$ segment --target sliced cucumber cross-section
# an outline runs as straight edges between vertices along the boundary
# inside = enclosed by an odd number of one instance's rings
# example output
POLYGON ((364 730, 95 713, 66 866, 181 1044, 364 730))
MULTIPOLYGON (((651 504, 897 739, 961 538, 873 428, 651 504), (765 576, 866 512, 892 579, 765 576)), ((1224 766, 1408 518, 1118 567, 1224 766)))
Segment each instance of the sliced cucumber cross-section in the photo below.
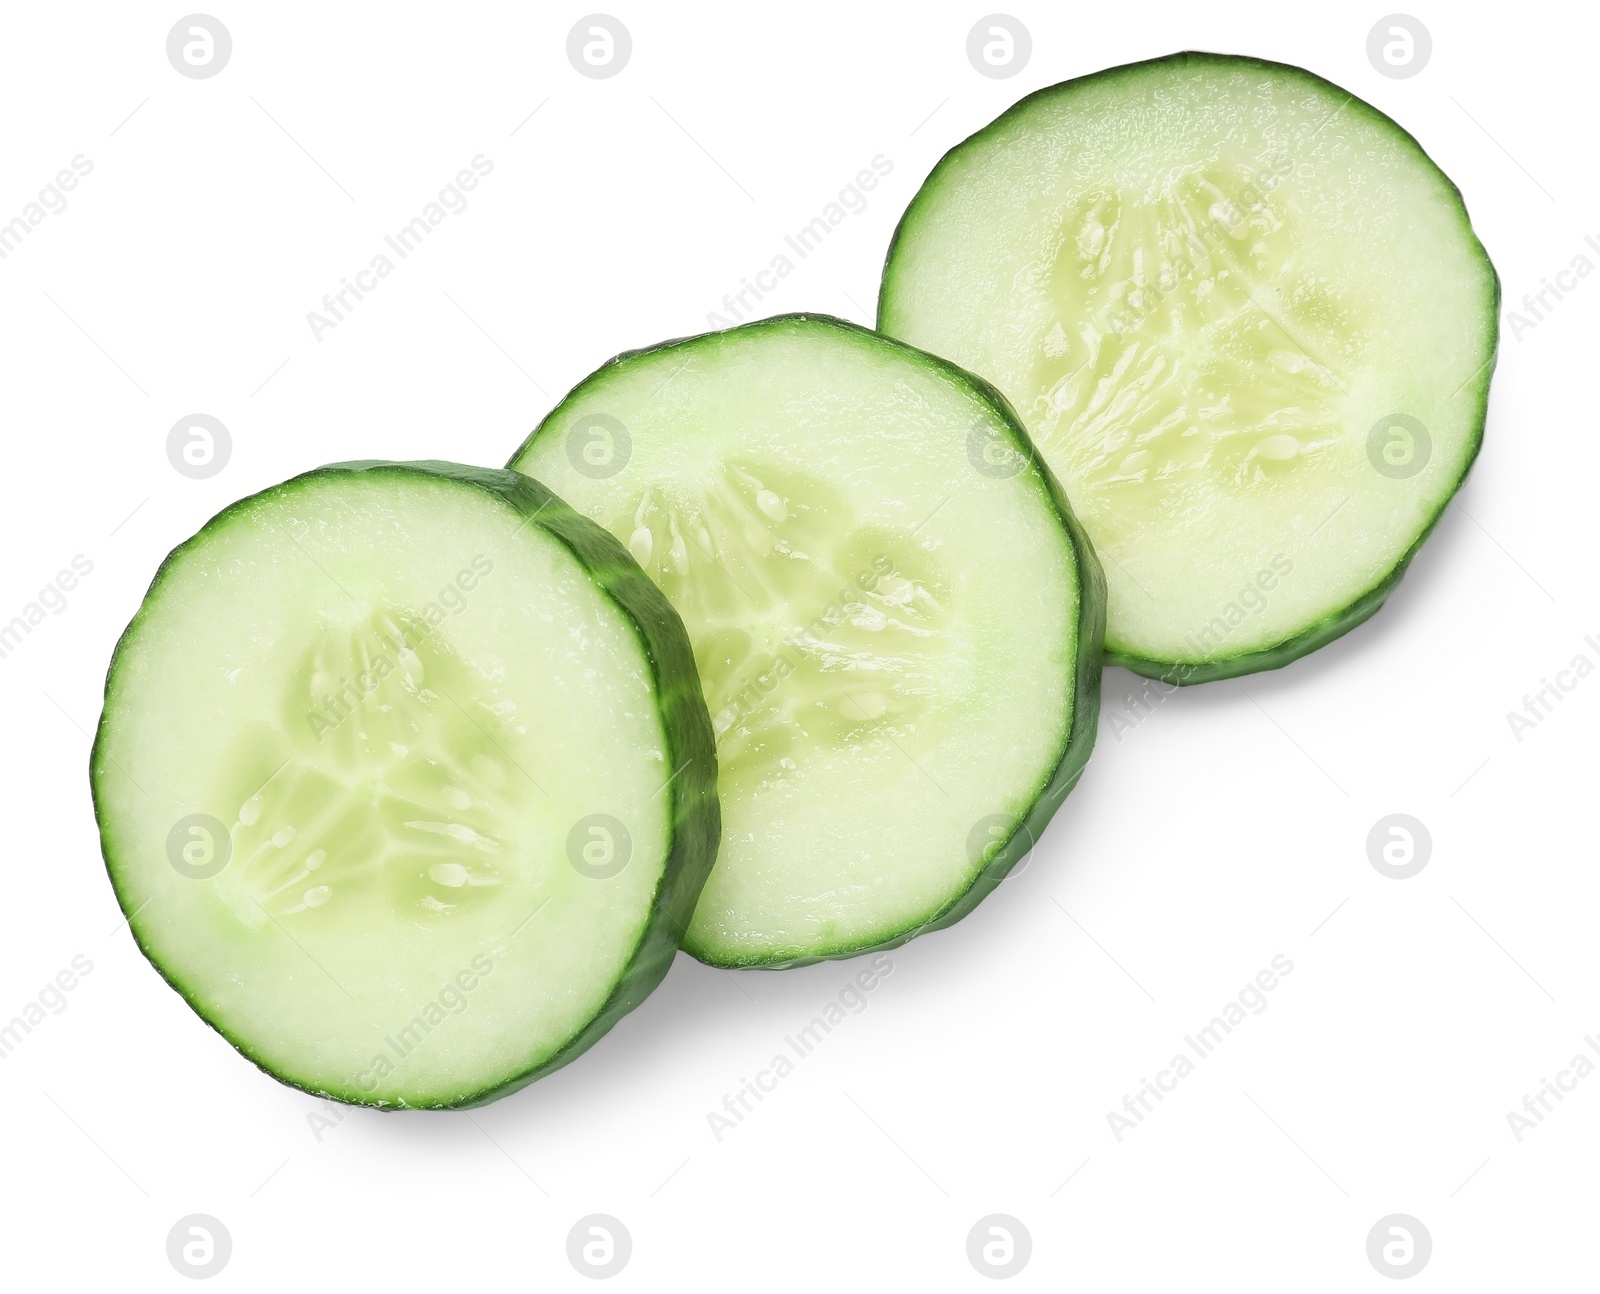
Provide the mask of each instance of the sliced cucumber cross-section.
POLYGON ((95 804, 111 879, 142 950, 200 1015, 268 1073, 311 1092, 379 1107, 469 1106, 508 1092, 576 1056, 649 992, 665 973, 714 857, 718 830, 713 739, 681 620, 610 535, 519 474, 434 464, 348 464, 317 470, 229 507, 168 558, 115 652, 91 766, 95 804))
POLYGON ((1498 281, 1455 188, 1400 126, 1344 90, 1297 68, 1233 56, 1183 54, 1092 75, 1035 93, 943 157, 911 204, 891 244, 878 310, 881 329, 990 378, 1012 401, 1070 497, 1107 568, 1109 660, 1145 673, 1191 683, 1282 665, 1353 627, 1379 607, 1463 480, 1479 448, 1497 339, 1498 281))
POLYGON ((725 841, 684 943, 695 956, 722 965, 786 966, 890 945, 964 916, 1028 850, 1083 768, 1095 729, 1104 595, 1099 569, 1049 472, 1035 460, 1014 416, 992 389, 950 365, 857 327, 821 316, 788 316, 620 356, 578 386, 524 443, 511 465, 544 481, 620 538, 685 617, 717 737, 725 841))

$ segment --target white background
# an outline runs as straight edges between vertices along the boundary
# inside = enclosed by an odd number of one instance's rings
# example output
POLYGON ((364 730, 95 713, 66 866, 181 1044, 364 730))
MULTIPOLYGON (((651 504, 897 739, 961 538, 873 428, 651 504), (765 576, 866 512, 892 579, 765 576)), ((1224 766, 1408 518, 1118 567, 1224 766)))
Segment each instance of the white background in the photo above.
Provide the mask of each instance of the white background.
MULTIPOLYGON (((1121 62, 1197 47, 1300 63, 1368 99, 1409 128, 1459 185, 1514 305, 1600 234, 1591 131, 1598 20, 1574 7, 1427 8, 1432 62, 1412 80, 1380 77, 1365 53, 1378 8, 1249 4, 1017 5, 1034 53, 1012 80, 978 76, 964 50, 982 8, 944 3, 626 4, 633 60, 614 80, 585 80, 566 60, 566 35, 583 8, 388 5, 341 9, 292 1, 216 7, 235 48, 219 76, 191 81, 168 64, 164 41, 184 9, 140 4, 10 6, 0 47, 0 222, 18 213, 79 153, 94 170, 0 265, 0 418, 6 453, 0 622, 17 613, 78 553, 94 570, 0 666, 8 840, 0 921, 0 1020, 19 1010, 78 953, 94 970, 0 1066, 0 1271, 8 1289, 189 1288, 164 1253, 169 1227, 196 1211, 224 1221, 235 1251, 212 1288, 589 1288, 564 1253, 569 1227, 594 1211, 622 1219, 635 1247, 614 1288, 988 1288, 965 1257, 967 1231, 984 1214, 1013 1214, 1031 1231, 1034 1252, 1015 1289, 1387 1289, 1364 1251, 1374 1221, 1400 1211, 1425 1222, 1435 1249, 1417 1289, 1572 1289, 1591 1281, 1600 1074, 1585 1081, 1519 1144, 1505 1116, 1600 1031, 1594 936, 1595 676, 1519 743, 1504 717, 1600 633, 1593 574, 1597 275, 1517 339, 1505 328, 1484 452, 1469 483, 1386 610, 1347 639, 1282 672, 1185 691, 1101 745, 1030 865, 961 924, 892 953, 893 972, 798 1071, 719 1144, 705 1117, 850 980, 851 964, 733 976, 681 958, 656 995, 572 1067, 472 1116, 352 1113, 316 1134, 314 1101, 261 1075, 197 1020, 133 947, 102 871, 85 770, 107 659, 162 555, 226 503, 326 460, 433 457, 499 465, 562 392, 614 352, 691 332, 878 153, 894 172, 761 309, 817 309, 869 324, 882 257, 898 215, 939 155, 1031 89, 1121 62), (495 164, 470 201, 320 342, 305 317, 480 152, 495 164), (1106 1117, 1278 953, 1295 968, 1254 1015, 1119 1144, 1106 1117), (1380 877, 1365 854, 1368 828, 1393 811, 1427 823, 1434 856, 1413 880, 1380 877), (211 480, 186 480, 166 460, 167 430, 197 411, 231 430, 232 460, 211 480)), ((1108 714, 1134 680, 1108 673, 1108 714)))

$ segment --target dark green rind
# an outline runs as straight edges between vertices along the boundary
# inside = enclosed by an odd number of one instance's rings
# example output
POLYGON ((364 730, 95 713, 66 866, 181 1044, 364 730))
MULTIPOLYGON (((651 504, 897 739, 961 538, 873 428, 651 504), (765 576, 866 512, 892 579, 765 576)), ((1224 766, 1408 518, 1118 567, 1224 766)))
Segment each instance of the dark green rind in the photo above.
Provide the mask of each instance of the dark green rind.
POLYGON ((1206 63, 1226 66, 1249 65, 1302 77, 1348 97, 1347 107, 1402 137, 1454 192, 1467 238, 1476 247, 1490 275, 1493 289, 1489 309, 1491 345, 1484 365, 1471 380, 1477 407, 1472 443, 1461 470, 1414 542, 1388 572, 1350 603, 1333 611, 1280 642, 1267 647, 1198 661, 1164 661, 1106 648, 1105 663, 1120 666, 1142 676, 1182 686, 1215 681, 1281 668, 1337 639, 1366 621, 1383 605, 1469 475, 1481 449, 1486 422, 1490 383, 1498 359, 1502 284, 1496 268, 1476 234, 1460 190, 1410 133, 1380 110, 1336 84, 1301 67, 1248 56, 1184 51, 1154 59, 1120 65, 1044 88, 1027 95, 987 125, 943 154, 899 220, 886 254, 878 302, 878 327, 891 336, 896 325, 889 317, 896 255, 915 212, 936 193, 940 172, 966 148, 1024 112, 1033 102, 1092 82, 1145 71, 1166 63, 1206 63))
POLYGON ((119 640, 108 669, 102 717, 90 758, 91 791, 108 875, 138 947, 160 975, 199 1016, 251 1062, 274 1079, 315 1096, 376 1109, 465 1109, 479 1107, 516 1091, 577 1058, 650 994, 670 967, 701 890, 713 866, 720 837, 720 805, 717 799, 715 741, 685 628, 668 601, 609 532, 576 512, 540 483, 520 473, 434 461, 402 463, 368 460, 328 465, 303 474, 262 493, 282 493, 309 479, 341 474, 412 474, 451 481, 490 494, 569 549, 592 581, 636 629, 654 681, 669 766, 678 771, 670 783, 672 841, 646 926, 604 1005, 587 1026, 542 1063, 449 1101, 398 1104, 377 1102, 351 1088, 333 1089, 274 1069, 245 1042, 203 1009, 197 993, 169 975, 141 931, 136 914, 118 883, 115 847, 103 823, 101 781, 118 770, 100 766, 100 745, 114 700, 118 658, 178 557, 262 496, 250 496, 226 507, 164 559, 132 621, 119 640))
POLYGON ((1038 453, 1010 403, 992 384, 947 360, 848 321, 814 312, 774 316, 719 332, 704 333, 618 354, 576 385, 520 445, 507 464, 514 469, 541 434, 558 426, 568 406, 590 386, 620 365, 638 362, 667 349, 713 342, 728 333, 757 331, 801 324, 850 333, 867 345, 888 347, 922 362, 992 407, 995 423, 1010 439, 1012 446, 1037 472, 1037 480, 1061 522, 1078 574, 1077 639, 1072 687, 1073 717, 1054 768, 1032 793, 1028 809, 964 889, 923 921, 848 943, 822 944, 793 955, 741 958, 720 957, 685 940, 684 950, 702 962, 723 968, 780 970, 893 949, 921 934, 950 926, 969 914, 1032 849, 1060 805, 1079 780, 1092 751, 1098 729, 1106 600, 1104 572, 1058 481, 1038 453))

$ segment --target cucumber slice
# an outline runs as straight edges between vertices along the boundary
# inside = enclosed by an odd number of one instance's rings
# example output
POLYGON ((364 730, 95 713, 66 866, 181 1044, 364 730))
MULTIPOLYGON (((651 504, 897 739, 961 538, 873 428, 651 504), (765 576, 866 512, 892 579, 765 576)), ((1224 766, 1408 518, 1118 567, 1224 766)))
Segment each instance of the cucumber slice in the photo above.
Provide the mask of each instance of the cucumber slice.
POLYGON ((377 1107, 468 1107, 510 1092, 579 1055, 661 981, 714 857, 718 830, 713 740, 682 622, 615 540, 536 483, 511 472, 433 463, 347 463, 316 470, 229 507, 168 557, 114 653, 90 770, 109 877, 142 951, 205 1021, 271 1076, 319 1095, 377 1107))
POLYGON ((1344 90, 1296 67, 1192 52, 1110 70, 1037 92, 945 155, 904 214, 887 257, 878 313, 881 329, 987 376, 1010 398, 1065 488, 1108 571, 1107 660, 1149 675, 1189 684, 1283 665, 1351 629, 1379 607, 1465 477, 1480 444, 1497 341, 1499 283, 1456 190, 1403 128, 1344 90))
POLYGON ((1049 472, 1036 462, 1015 417, 994 390, 949 364, 836 319, 796 314, 618 356, 572 391, 513 456, 512 466, 539 476, 622 539, 686 619, 717 734, 725 841, 683 944, 694 956, 721 966, 788 966, 890 946, 963 917, 1028 850, 1079 775, 1095 737, 1104 585, 1091 551, 1049 472))

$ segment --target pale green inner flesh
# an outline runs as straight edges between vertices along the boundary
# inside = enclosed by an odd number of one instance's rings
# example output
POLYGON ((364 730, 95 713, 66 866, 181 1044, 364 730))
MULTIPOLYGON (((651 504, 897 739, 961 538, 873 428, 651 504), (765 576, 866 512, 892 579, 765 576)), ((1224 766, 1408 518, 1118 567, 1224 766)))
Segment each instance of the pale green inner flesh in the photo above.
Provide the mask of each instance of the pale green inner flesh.
POLYGON ((1157 513, 1163 501, 1186 491, 1227 492, 1265 485, 1314 464, 1340 438, 1341 374, 1313 358, 1298 335, 1350 329, 1332 292, 1293 292, 1281 318, 1260 300, 1290 257, 1296 240, 1294 212, 1274 210, 1271 197, 1229 227, 1229 197, 1252 181, 1247 168, 1218 166, 1181 173, 1151 196, 1114 189, 1085 195, 1062 221, 1074 236, 1062 244, 1048 286, 1059 315, 1035 364, 1026 412, 1041 448, 1110 513, 1157 513), (1078 336, 1068 341, 1063 316, 1078 336))
POLYGON ((1059 760, 1071 716, 1078 578, 1064 532, 1032 470, 1005 480, 976 471, 968 454, 971 428, 994 424, 992 409, 927 364, 831 325, 793 322, 669 348, 604 371, 568 399, 516 465, 613 530, 685 618, 717 735, 724 832, 718 860, 689 930, 689 950, 722 961, 774 960, 868 946, 928 920, 968 887, 983 861, 968 848, 974 823, 996 813, 1019 820, 1059 760), (578 472, 569 442, 595 413, 618 419, 630 431, 631 457, 612 478, 578 472))
MULTIPOLYGON (((563 547, 484 492, 419 476, 321 478, 261 497, 169 568, 118 662, 98 775, 115 878, 141 940, 204 1014, 271 1069, 306 1086, 373 1103, 443 1104, 516 1076, 551 1056, 599 1012, 637 943, 662 871, 668 837, 665 750, 650 672, 635 631, 563 547), (172 825, 196 813, 220 822, 232 857, 214 878, 182 876, 167 854, 172 825), (600 814, 624 824, 626 863, 614 876, 583 875, 569 859, 573 831, 590 851, 617 848, 617 832, 585 833, 579 821, 600 814)), ((216 856, 204 827, 177 840, 195 863, 216 856)))
POLYGON ((363 624, 320 627, 285 691, 277 721, 260 723, 234 739, 218 766, 224 786, 217 799, 239 801, 229 827, 235 858, 217 882, 249 925, 296 916, 295 928, 327 928, 329 933, 401 919, 438 920, 493 900, 512 876, 518 775, 495 743, 499 717, 467 713, 449 699, 476 695, 478 682, 450 645, 416 614, 385 607, 363 624), (264 754, 281 769, 258 788, 255 775, 264 754))
POLYGON ((653 483, 606 521, 693 627, 692 640, 718 744, 723 788, 738 793, 783 781, 811 743, 844 749, 875 735, 900 734, 910 754, 925 746, 931 730, 923 718, 952 680, 943 555, 919 546, 908 532, 863 526, 842 494, 814 475, 735 457, 710 465, 698 480, 653 483))
MULTIPOLYGON (((886 279, 882 326, 993 379, 1013 402, 1068 493, 1107 568, 1109 648, 1160 661, 1206 661, 1270 647, 1348 605, 1392 570, 1454 486, 1471 450, 1495 327, 1492 275, 1448 184, 1392 126, 1309 78, 1214 62, 1122 74, 1043 99, 945 162, 907 222, 886 279), (1368 454, 1368 436, 1399 414, 1422 421, 1431 442, 1425 467, 1407 478, 1379 473, 1368 454)), ((1413 452, 1404 423, 1381 434, 1392 460, 1413 452)))

